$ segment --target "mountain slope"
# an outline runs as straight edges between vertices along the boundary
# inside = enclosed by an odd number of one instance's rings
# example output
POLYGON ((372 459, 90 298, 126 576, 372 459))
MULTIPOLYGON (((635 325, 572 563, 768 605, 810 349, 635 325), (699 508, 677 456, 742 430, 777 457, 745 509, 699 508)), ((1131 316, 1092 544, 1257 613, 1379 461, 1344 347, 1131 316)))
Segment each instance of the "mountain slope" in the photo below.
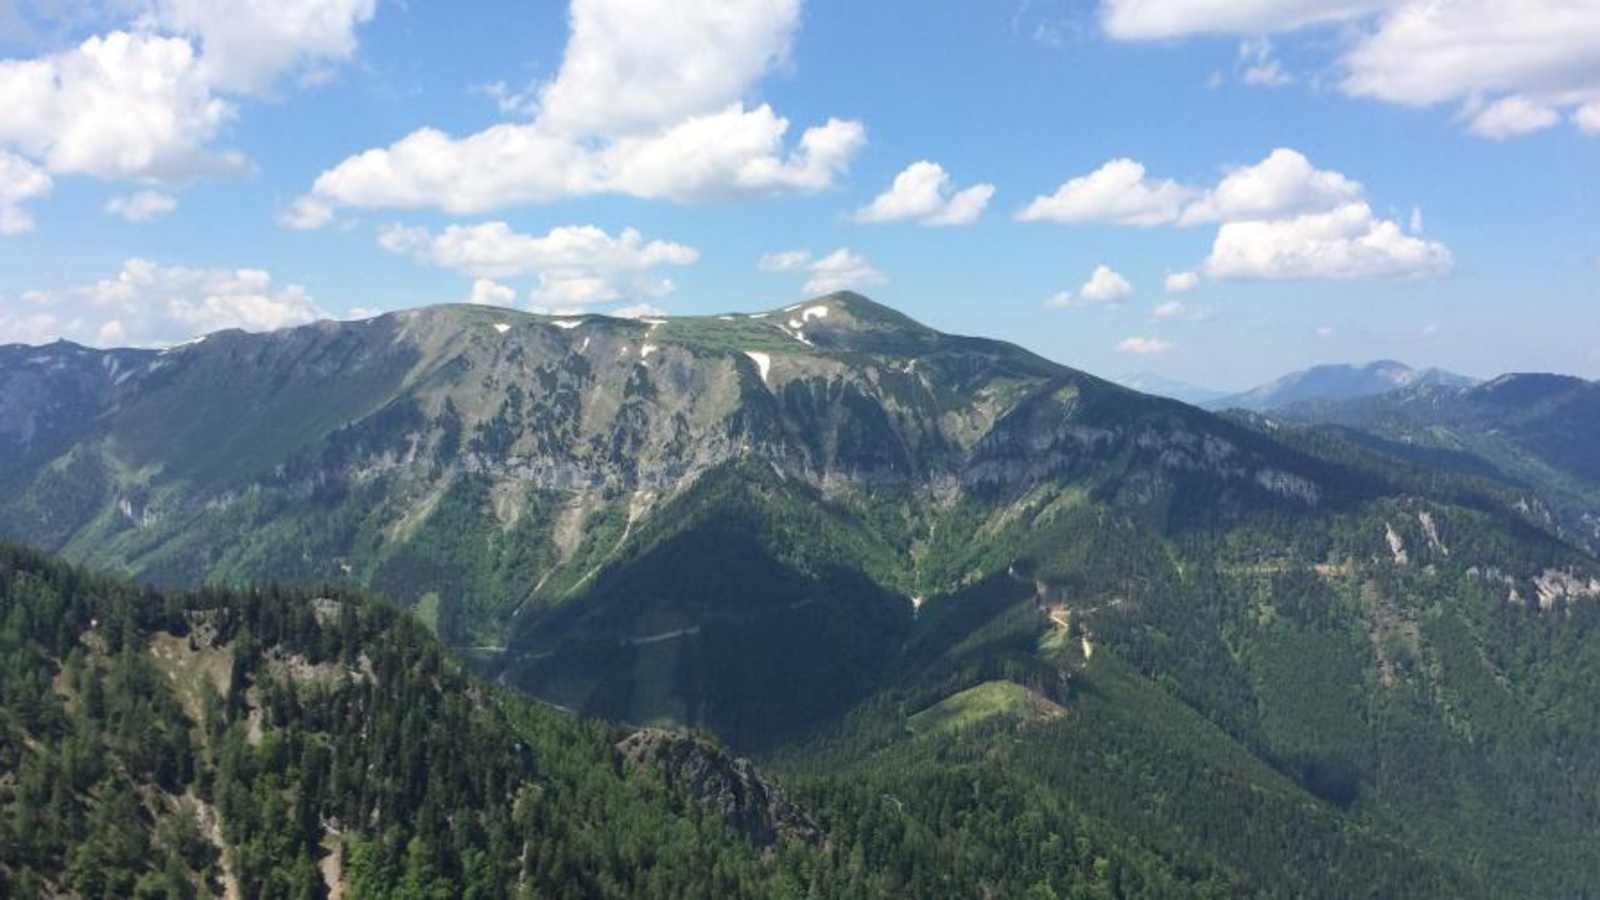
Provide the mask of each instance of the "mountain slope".
POLYGON ((1568 376, 1545 374, 1508 374, 1472 387, 1421 385, 1370 397, 1343 401, 1295 404, 1278 411, 1279 418, 1299 423, 1336 425, 1357 430, 1387 442, 1392 452, 1433 459, 1433 464, 1468 469, 1522 488, 1570 538, 1600 552, 1600 455, 1594 452, 1600 429, 1600 384, 1568 376))
POLYGON ((622 776, 607 732, 487 688, 464 674, 419 627, 372 600, 278 592, 158 594, 90 576, 0 545, 0 652, 8 671, 0 707, 0 811, 0 892, 8 896, 329 896, 643 896, 769 896, 790 874, 763 860, 717 817, 693 817, 645 775, 622 776))
POLYGON ((1472 379, 1439 369, 1417 370, 1397 361, 1383 360, 1360 366, 1342 364, 1322 365, 1292 373, 1246 392, 1208 400, 1202 404, 1207 408, 1219 410, 1235 408, 1259 412, 1271 411, 1296 403, 1319 401, 1333 402, 1388 392, 1402 387, 1435 385, 1446 387, 1465 387, 1474 383, 1472 379))
POLYGON ((1159 851, 1067 798, 1040 798, 998 768, 981 774, 931 763, 903 804, 872 777, 807 777, 804 804, 706 740, 652 731, 630 734, 540 707, 471 678, 417 625, 380 603, 360 596, 277 590, 161 593, 94 576, 9 546, 0 547, 0 811, 0 892, 9 897, 194 897, 199 896, 401 898, 594 897, 889 898, 1107 894, 1135 897, 1218 897, 1245 891, 1248 882, 1202 853, 1159 851))

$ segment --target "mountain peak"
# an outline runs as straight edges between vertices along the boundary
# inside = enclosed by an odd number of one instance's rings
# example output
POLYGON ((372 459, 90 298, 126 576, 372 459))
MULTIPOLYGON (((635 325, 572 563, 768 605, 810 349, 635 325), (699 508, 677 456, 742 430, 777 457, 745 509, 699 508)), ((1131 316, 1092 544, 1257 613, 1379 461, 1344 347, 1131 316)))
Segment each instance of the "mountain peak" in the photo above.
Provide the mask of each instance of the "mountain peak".
POLYGON ((761 317, 779 319, 791 327, 813 325, 829 332, 844 329, 855 331, 893 331, 907 334, 934 335, 936 331, 895 309, 853 291, 837 291, 802 302, 756 314, 761 317))

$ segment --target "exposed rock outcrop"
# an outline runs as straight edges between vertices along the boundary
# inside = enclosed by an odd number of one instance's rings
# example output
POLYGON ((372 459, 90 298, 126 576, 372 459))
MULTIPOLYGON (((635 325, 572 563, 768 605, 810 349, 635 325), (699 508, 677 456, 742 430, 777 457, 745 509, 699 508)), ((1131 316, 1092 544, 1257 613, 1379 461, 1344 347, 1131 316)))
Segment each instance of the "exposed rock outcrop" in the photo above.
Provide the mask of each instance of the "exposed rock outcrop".
POLYGON ((659 729, 643 729, 620 741, 615 747, 629 765, 654 768, 671 788, 684 792, 689 798, 721 815, 756 847, 768 848, 783 840, 822 845, 826 837, 809 815, 790 801, 779 787, 763 779, 749 760, 733 757, 710 742, 687 735, 659 729))

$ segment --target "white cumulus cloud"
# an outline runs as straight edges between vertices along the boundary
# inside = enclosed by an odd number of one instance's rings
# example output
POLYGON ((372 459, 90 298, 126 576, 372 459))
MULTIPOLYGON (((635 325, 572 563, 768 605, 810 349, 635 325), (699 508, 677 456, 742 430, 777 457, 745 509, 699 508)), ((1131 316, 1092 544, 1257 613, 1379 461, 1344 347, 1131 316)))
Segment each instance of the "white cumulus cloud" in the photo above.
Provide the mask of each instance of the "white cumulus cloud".
POLYGON ((1164 289, 1169 293, 1184 293, 1192 290, 1199 285, 1200 277, 1196 272, 1187 271, 1168 274, 1164 280, 1164 289))
POLYGON ((353 155, 316 178, 309 197, 323 208, 438 208, 457 215, 603 193, 687 202, 786 192, 816 192, 832 186, 867 140, 861 123, 836 119, 807 128, 792 140, 790 122, 767 105, 745 102, 756 81, 786 59, 798 21, 798 0, 692 0, 662 6, 627 0, 572 0, 570 37, 558 75, 538 89, 538 109, 531 121, 505 122, 459 138, 434 128, 419 129, 392 144, 353 155))
MULTIPOLYGON (((1420 238, 1420 213, 1409 235, 1396 222, 1377 218, 1366 201, 1363 185, 1339 172, 1317 168, 1300 151, 1279 147, 1258 163, 1230 170, 1213 188, 1203 189, 1147 178, 1144 167, 1130 160, 1113 161, 1090 175, 1070 180, 1054 196, 1038 198, 1019 218, 1150 226, 1220 224, 1211 252, 1199 271, 1178 273, 1165 279, 1167 291, 1177 293, 1196 287, 1200 274, 1218 279, 1335 279, 1441 275, 1452 269, 1452 255, 1445 245, 1420 238)), ((1058 294, 1050 305, 1079 305, 1085 299, 1080 295, 1058 294)))
POLYGON ((811 261, 812 255, 809 250, 789 250, 769 253, 762 256, 758 262, 758 269, 765 272, 789 272, 801 270, 811 261))
POLYGON ((1215 310, 1209 307, 1192 307, 1180 301, 1173 300, 1160 303, 1152 309, 1152 317, 1157 320, 1174 321, 1204 322, 1212 320, 1216 315, 1215 310))
POLYGON ((1118 343, 1116 349, 1120 352, 1138 355, 1157 355, 1165 353, 1173 349, 1175 345, 1168 341, 1157 337, 1152 337, 1131 336, 1118 343))
POLYGON ((1363 195, 1363 186, 1338 172, 1316 169, 1303 154, 1289 148, 1277 148, 1258 164, 1236 169, 1228 173, 1213 190, 1185 209, 1179 219, 1179 224, 1187 225, 1220 221, 1275 218, 1298 213, 1329 210, 1363 195))
POLYGON ((667 311, 657 306, 647 303, 637 303, 610 310, 609 315, 620 318, 635 319, 664 317, 668 315, 667 311))
POLYGON ((554 133, 610 136, 646 133, 712 110, 724 108, 744 97, 751 85, 786 58, 800 19, 800 0, 677 0, 669 4, 643 3, 638 0, 573 0, 570 10, 571 33, 558 75, 540 91, 541 120, 554 133))
POLYGON ((157 0, 154 18, 163 28, 196 38, 200 42, 202 75, 217 89, 240 93, 260 93, 268 90, 281 75, 292 72, 313 73, 317 67, 349 59, 357 48, 356 29, 374 18, 377 0, 227 0, 157 0))
POLYGON ((310 197, 297 201, 319 208, 345 207, 400 209, 436 207, 457 215, 581 196, 611 194, 686 202, 793 191, 812 192, 830 187, 866 140, 860 123, 836 120, 805 130, 795 148, 783 146, 790 124, 765 105, 750 109, 736 105, 685 120, 661 132, 616 139, 595 146, 583 139, 547 132, 542 124, 501 124, 459 139, 435 129, 422 129, 385 148, 369 150, 348 159, 316 178, 310 197))
POLYGON ((226 269, 167 266, 141 259, 128 259, 114 276, 81 285, 27 293, 27 302, 40 311, 9 320, 0 315, 0 340, 42 340, 63 337, 88 344, 158 346, 227 328, 262 331, 308 323, 329 316, 300 285, 276 285, 270 272, 257 269, 226 269))
POLYGON ((308 196, 302 196, 294 201, 277 215, 276 220, 283 227, 298 230, 316 230, 328 224, 334 219, 334 210, 327 204, 308 196))
POLYGON ((1197 192, 1170 180, 1148 179, 1144 165, 1130 159, 1120 158, 1109 161, 1092 173, 1071 179, 1059 187, 1054 194, 1037 197, 1016 216, 1019 221, 1030 222, 1087 223, 1094 222, 1140 226, 1153 226, 1175 222, 1197 192))
POLYGON ((16 235, 32 231, 35 224, 31 214, 21 205, 26 201, 33 200, 48 194, 53 185, 53 180, 42 169, 19 156, 0 150, 0 236, 16 235))
POLYGON ((1133 287, 1127 279, 1103 263, 1095 268, 1088 279, 1075 294, 1064 290, 1046 299, 1045 305, 1052 308, 1069 308, 1120 303, 1133 293, 1133 287))
POLYGON ((1454 261, 1447 247, 1404 232, 1397 222, 1377 218, 1365 202, 1353 202, 1328 212, 1306 214, 1286 219, 1227 222, 1220 228, 1204 267, 1207 276, 1220 279, 1341 279, 1437 276, 1449 273, 1454 261))
POLYGON ((1586 133, 1600 132, 1593 104, 1600 103, 1600 17, 1589 0, 1220 0, 1100 0, 1101 23, 1108 34, 1121 40, 1159 40, 1206 34, 1231 34, 1254 40, 1260 36, 1337 25, 1346 29, 1335 64, 1339 90, 1349 95, 1411 106, 1459 103, 1470 132, 1499 140, 1553 126, 1566 111, 1586 133))
POLYGON ((1560 114, 1552 107, 1521 95, 1512 95, 1498 100, 1470 116, 1469 130, 1480 136, 1500 140, 1520 136, 1552 127, 1560 121, 1560 114))
MULTIPOLYGON (((54 175, 83 175, 105 179, 180 184, 198 177, 242 173, 251 166, 243 154, 215 146, 225 128, 239 118, 238 98, 267 96, 286 75, 297 71, 308 77, 352 56, 356 48, 356 28, 374 15, 375 0, 145 0, 69 5, 46 11, 63 32, 83 33, 88 27, 109 29, 61 47, 32 58, 0 60, 0 151, 8 148, 54 175)), ((150 205, 132 204, 126 210, 153 216, 150 205)), ((18 223, 14 207, 0 207, 0 216, 18 223)))
POLYGON ((172 195, 152 190, 143 190, 125 195, 117 195, 110 198, 105 205, 105 212, 118 216, 130 222, 145 222, 169 214, 177 208, 178 202, 172 195))
POLYGON ((889 189, 877 196, 871 203, 855 212, 853 217, 857 222, 874 223, 913 220, 929 226, 965 225, 977 221, 995 192, 994 185, 983 183, 957 191, 950 176, 939 164, 928 161, 917 161, 897 175, 889 189))
POLYGON ((818 295, 843 290, 856 290, 886 283, 888 279, 861 254, 849 248, 841 247, 820 258, 803 249, 781 251, 764 254, 757 263, 757 268, 764 272, 804 274, 806 278, 803 288, 807 294, 818 295))
POLYGON ((0 60, 0 143, 9 144, 57 174, 85 174, 104 178, 175 179, 242 168, 238 155, 214 153, 207 145, 237 113, 232 104, 214 94, 188 39, 139 33, 115 32, 89 38, 77 47, 33 60, 0 60))
POLYGON ((516 298, 516 290, 487 278, 479 278, 474 280, 467 302, 472 304, 494 306, 513 306, 516 298))
POLYGON ((805 268, 809 276, 804 286, 807 293, 820 295, 848 289, 860 289, 886 283, 887 278, 867 261, 865 257, 847 248, 840 248, 827 255, 808 263, 805 268))
POLYGON ((636 229, 625 229, 615 236, 595 226, 563 226, 539 236, 515 232, 507 223, 495 221, 470 226, 450 225, 437 235, 424 228, 391 225, 379 230, 378 243, 385 251, 409 256, 419 263, 457 271, 481 280, 532 276, 537 282, 530 299, 543 306, 576 307, 641 297, 660 298, 674 291, 673 282, 656 271, 666 266, 688 266, 699 260, 699 251, 685 245, 662 240, 646 241, 636 229))
POLYGON ((1573 113, 1573 121, 1582 131, 1588 134, 1600 134, 1600 100, 1596 100, 1581 107, 1573 113))
POLYGON ((1362 185, 1338 172, 1316 169, 1302 153, 1289 148, 1277 148, 1259 163, 1232 169, 1211 189, 1183 185, 1173 180, 1149 178, 1143 165, 1131 159, 1115 159, 1089 174, 1069 179, 1053 195, 1039 196, 1017 216, 1019 220, 1151 226, 1171 224, 1189 225, 1258 218, 1329 209, 1362 195, 1362 185))

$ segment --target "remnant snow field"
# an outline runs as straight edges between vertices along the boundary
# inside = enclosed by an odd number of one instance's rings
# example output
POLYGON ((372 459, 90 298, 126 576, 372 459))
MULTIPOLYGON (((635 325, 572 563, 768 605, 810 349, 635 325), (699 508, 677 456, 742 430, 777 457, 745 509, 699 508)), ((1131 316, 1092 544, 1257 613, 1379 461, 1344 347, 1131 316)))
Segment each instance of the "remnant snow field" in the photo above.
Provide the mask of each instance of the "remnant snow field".
POLYGON ((771 361, 770 355, 765 353, 750 351, 745 351, 745 355, 751 359, 757 365, 761 378, 765 384, 768 380, 768 374, 770 369, 771 361))

